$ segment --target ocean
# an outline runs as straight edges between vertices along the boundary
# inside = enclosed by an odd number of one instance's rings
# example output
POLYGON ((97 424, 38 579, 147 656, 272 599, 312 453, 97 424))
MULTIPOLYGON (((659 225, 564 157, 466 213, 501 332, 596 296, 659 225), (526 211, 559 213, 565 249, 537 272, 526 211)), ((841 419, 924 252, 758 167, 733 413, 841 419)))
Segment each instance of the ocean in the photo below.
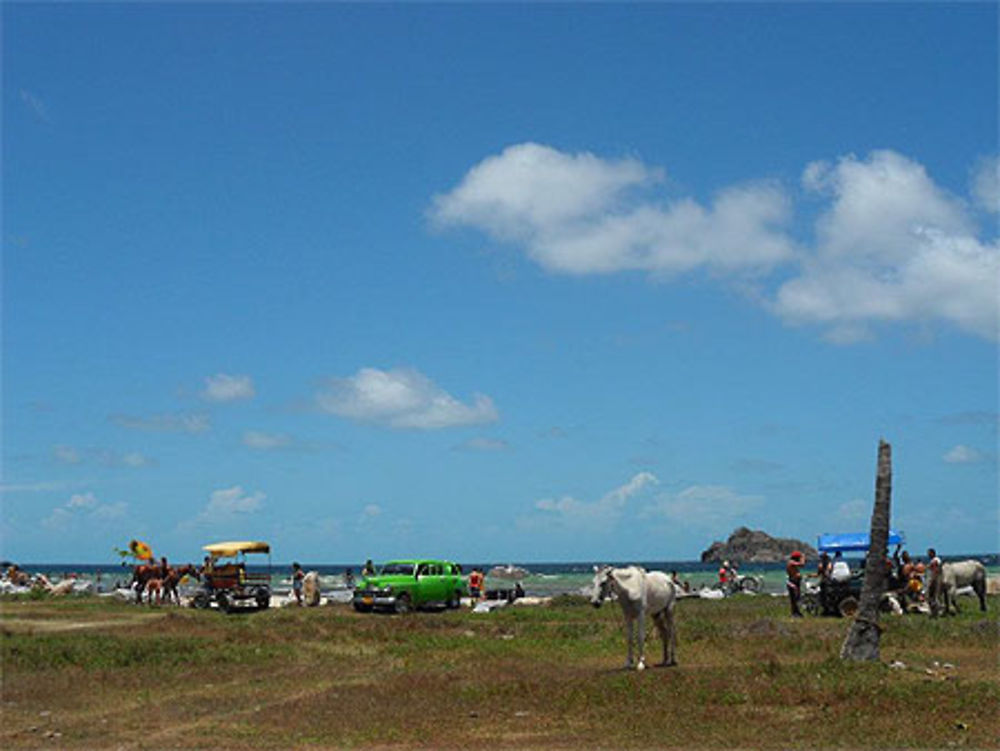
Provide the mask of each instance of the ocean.
MULTIPOLYGON (((566 594, 581 594, 587 591, 593 578, 593 566, 605 563, 620 566, 636 563, 647 569, 668 572, 676 571, 681 581, 689 583, 692 590, 711 585, 717 580, 718 564, 697 561, 569 562, 502 562, 460 562, 466 574, 475 567, 487 572, 494 566, 511 563, 530 572, 521 582, 526 595, 544 597, 566 594)), ((98 591, 111 591, 119 585, 127 587, 132 569, 115 564, 36 564, 26 563, 19 566, 30 574, 43 573, 54 583, 68 576, 93 583, 98 591)), ((320 577, 321 590, 325 593, 341 591, 346 593, 344 573, 349 567, 358 578, 361 564, 312 564, 303 562, 304 571, 316 571, 320 577)), ((740 574, 759 576, 762 580, 764 593, 783 593, 785 580, 784 563, 754 564, 740 565, 740 574)), ((289 564, 259 565, 248 564, 247 571, 257 573, 270 573, 273 593, 280 594, 289 592, 291 587, 291 568, 289 564)), ((984 562, 990 575, 1000 574, 1000 553, 942 556, 945 561, 973 558, 984 562)), ((487 576, 486 589, 504 589, 514 586, 511 581, 487 576)), ((862 564, 862 559, 847 558, 853 571, 862 564)), ((186 582, 181 589, 193 590, 196 582, 186 582)))

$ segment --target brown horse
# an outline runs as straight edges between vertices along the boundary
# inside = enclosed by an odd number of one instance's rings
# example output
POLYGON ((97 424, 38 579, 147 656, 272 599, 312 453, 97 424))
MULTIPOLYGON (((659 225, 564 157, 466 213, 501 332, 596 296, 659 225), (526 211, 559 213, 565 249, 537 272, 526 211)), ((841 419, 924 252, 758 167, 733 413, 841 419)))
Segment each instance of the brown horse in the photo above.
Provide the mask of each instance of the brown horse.
POLYGON ((197 579, 200 578, 197 570, 195 566, 190 563, 180 567, 168 567, 167 572, 163 579, 163 590, 165 598, 168 603, 172 601, 176 604, 180 606, 180 598, 178 590, 178 586, 182 578, 186 576, 192 576, 197 579))
POLYGON ((149 591, 150 599, 154 590, 157 594, 158 602, 162 589, 163 573, 160 565, 154 564, 139 564, 134 567, 133 572, 133 576, 131 584, 136 593, 136 604, 142 604, 143 591, 149 591))

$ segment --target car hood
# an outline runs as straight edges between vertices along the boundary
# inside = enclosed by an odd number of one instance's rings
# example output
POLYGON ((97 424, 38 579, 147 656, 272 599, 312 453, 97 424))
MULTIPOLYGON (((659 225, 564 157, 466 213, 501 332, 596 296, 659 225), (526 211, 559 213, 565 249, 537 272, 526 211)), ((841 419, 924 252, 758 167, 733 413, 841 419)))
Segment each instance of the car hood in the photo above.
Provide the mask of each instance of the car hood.
POLYGON ((387 586, 396 586, 406 584, 412 584, 417 581, 412 575, 395 574, 393 575, 388 575, 363 578, 359 588, 379 588, 387 586))

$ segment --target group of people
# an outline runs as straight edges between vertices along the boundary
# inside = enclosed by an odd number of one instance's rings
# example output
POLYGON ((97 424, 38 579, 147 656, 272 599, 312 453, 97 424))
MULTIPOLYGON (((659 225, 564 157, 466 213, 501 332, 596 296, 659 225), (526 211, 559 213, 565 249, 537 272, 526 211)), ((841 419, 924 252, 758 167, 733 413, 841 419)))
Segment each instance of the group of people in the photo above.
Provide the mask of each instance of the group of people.
MULTIPOLYGON (((935 602, 940 592, 942 564, 934 548, 929 548, 927 552, 927 564, 911 558, 910 554, 897 547, 893 557, 885 560, 887 575, 887 591, 894 593, 902 603, 927 601, 935 602)), ((860 576, 863 571, 853 573, 841 552, 837 551, 832 559, 826 551, 821 554, 815 574, 807 575, 819 580, 820 606, 824 615, 839 615, 838 606, 853 577, 860 576)), ((791 616, 802 617, 800 606, 803 576, 802 571, 806 563, 805 555, 800 551, 792 551, 786 565, 786 585, 789 597, 791 616)))

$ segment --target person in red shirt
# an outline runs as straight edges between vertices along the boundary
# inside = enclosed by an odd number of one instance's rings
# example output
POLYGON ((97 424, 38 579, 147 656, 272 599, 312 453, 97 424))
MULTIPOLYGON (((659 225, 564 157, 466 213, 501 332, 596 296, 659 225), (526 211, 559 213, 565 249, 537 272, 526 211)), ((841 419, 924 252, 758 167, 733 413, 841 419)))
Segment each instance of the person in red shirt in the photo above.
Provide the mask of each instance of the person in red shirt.
POLYGON ((473 569, 469 576, 469 586, 470 596, 475 600, 481 597, 484 580, 483 573, 477 569, 473 569))

